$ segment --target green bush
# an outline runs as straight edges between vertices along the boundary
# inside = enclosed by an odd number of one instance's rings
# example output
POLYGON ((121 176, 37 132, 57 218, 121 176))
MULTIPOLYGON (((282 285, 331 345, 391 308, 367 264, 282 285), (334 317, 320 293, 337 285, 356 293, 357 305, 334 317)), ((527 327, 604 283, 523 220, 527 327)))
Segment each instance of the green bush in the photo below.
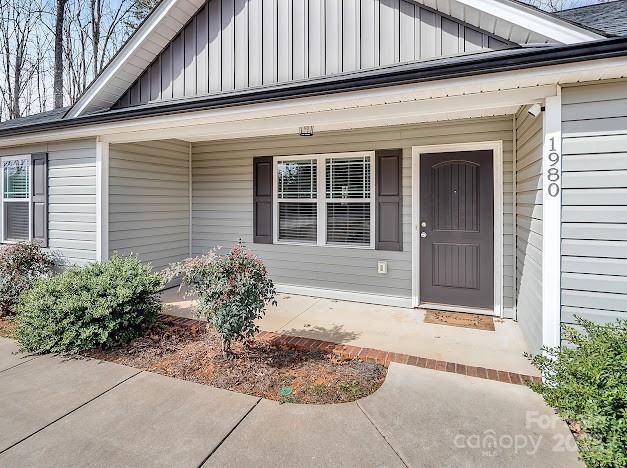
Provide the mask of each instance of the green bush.
POLYGON ((255 322, 265 314, 265 308, 268 303, 276 304, 274 284, 269 277, 265 266, 260 259, 254 257, 242 244, 238 242, 227 255, 219 256, 214 249, 206 255, 189 259, 172 265, 165 273, 167 280, 182 276, 182 282, 189 286, 189 293, 198 295, 199 314, 207 319, 221 336, 224 355, 230 354, 231 342, 244 340, 254 335, 259 329, 255 322))
POLYGON ((46 253, 38 245, 28 242, 0 246, 0 316, 12 314, 15 304, 22 293, 30 289, 37 280, 52 274, 55 264, 53 255, 46 253))
POLYGON ((93 263, 83 267, 72 267, 58 275, 38 281, 31 290, 22 295, 17 306, 16 337, 22 350, 36 353, 59 352, 77 352, 99 346, 107 347, 127 342, 141 334, 144 329, 153 325, 160 310, 160 304, 157 294, 162 285, 161 275, 152 272, 151 267, 143 264, 135 257, 115 257, 104 263, 93 263))
POLYGON ((565 327, 563 338, 570 343, 560 348, 544 349, 544 354, 533 357, 532 362, 539 368, 544 379, 543 383, 531 385, 534 390, 542 395, 548 404, 556 409, 562 418, 579 422, 584 434, 578 440, 581 458, 588 466, 601 467, 627 467, 627 321, 618 321, 612 324, 599 325, 582 319, 577 319, 577 324, 583 331, 579 331, 572 327, 565 327))

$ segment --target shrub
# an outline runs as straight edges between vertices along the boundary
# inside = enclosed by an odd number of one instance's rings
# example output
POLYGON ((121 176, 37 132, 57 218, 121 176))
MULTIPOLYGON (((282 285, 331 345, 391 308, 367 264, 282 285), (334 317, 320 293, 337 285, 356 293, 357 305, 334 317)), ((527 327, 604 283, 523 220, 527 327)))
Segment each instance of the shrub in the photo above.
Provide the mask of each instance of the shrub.
POLYGON ((189 285, 189 293, 198 295, 199 315, 206 318, 221 335, 224 355, 229 355, 231 343, 252 337, 259 329, 254 322, 265 314, 265 308, 268 303, 276 304, 274 283, 269 279, 265 266, 260 259, 254 257, 240 242, 234 246, 228 255, 221 256, 214 250, 203 256, 188 259, 182 262, 171 265, 165 274, 169 280, 181 275, 183 284, 189 285))
POLYGON ((160 303, 157 294, 162 284, 161 275, 152 272, 151 267, 143 264, 135 257, 114 257, 105 263, 93 263, 83 267, 70 267, 61 274, 38 281, 31 290, 22 295, 17 306, 17 326, 15 335, 22 350, 41 353, 54 352, 76 352, 100 346, 106 347, 127 342, 141 334, 144 329, 154 324, 160 309, 160 303))
POLYGON ((612 324, 599 325, 582 319, 577 319, 577 324, 583 331, 567 326, 564 331, 564 339, 573 344, 544 350, 544 354, 533 357, 532 361, 540 370, 545 382, 531 385, 534 390, 542 395, 548 404, 557 409, 560 416, 566 419, 576 421, 580 424, 583 434, 578 440, 581 458, 588 466, 611 467, 627 467, 627 321, 618 321, 612 324))
POLYGON ((13 314, 13 309, 20 295, 32 287, 36 280, 51 275, 55 265, 54 259, 52 255, 44 252, 38 245, 29 242, 0 246, 0 315, 13 314))

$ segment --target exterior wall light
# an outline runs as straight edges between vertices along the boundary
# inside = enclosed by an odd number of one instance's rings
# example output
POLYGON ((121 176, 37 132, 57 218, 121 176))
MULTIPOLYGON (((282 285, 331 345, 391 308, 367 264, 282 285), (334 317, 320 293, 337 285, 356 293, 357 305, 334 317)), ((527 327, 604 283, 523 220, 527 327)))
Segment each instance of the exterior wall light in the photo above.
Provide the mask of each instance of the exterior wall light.
POLYGON ((302 136, 312 136, 314 135, 314 131, 313 126, 304 126, 299 128, 299 135, 302 136))

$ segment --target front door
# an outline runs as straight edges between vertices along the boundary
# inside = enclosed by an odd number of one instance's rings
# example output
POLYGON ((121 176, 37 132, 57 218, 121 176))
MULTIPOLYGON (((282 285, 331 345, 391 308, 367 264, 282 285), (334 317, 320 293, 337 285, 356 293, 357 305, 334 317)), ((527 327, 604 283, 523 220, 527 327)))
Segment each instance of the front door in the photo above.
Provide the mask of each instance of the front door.
POLYGON ((494 255, 493 156, 490 150, 422 154, 420 158, 420 302, 493 309, 494 305, 494 255))

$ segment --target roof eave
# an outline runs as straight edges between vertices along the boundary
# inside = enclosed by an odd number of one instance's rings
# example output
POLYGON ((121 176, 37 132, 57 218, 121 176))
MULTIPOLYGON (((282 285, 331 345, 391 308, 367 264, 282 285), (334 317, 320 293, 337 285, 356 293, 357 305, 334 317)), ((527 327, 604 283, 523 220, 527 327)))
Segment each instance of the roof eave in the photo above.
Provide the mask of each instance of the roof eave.
POLYGON ((499 54, 478 54, 472 57, 462 56, 459 60, 446 63, 441 62, 404 64, 386 69, 323 78, 315 81, 307 81, 283 85, 270 88, 260 88, 227 95, 217 95, 191 100, 172 102, 156 105, 124 109, 70 119, 0 131, 0 138, 48 130, 86 126, 93 124, 158 116, 170 115, 200 110, 208 110, 233 106, 283 100, 298 97, 306 97, 396 85, 425 82, 561 64, 618 57, 627 55, 627 37, 623 37, 574 45, 527 49, 518 49, 509 55, 499 54))

